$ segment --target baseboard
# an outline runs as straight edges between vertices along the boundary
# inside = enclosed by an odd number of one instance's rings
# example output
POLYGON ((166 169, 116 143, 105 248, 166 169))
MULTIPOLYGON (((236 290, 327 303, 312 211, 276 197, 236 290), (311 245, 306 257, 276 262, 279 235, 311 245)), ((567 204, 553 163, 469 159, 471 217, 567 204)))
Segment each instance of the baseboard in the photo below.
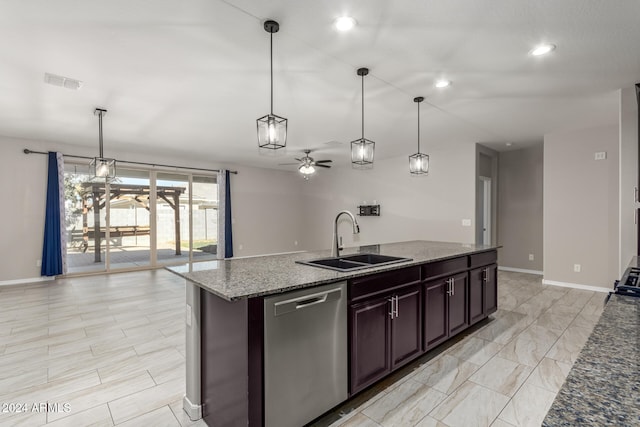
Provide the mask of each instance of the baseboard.
POLYGON ((573 288, 577 289, 593 291, 597 292, 608 293, 613 291, 613 288, 607 288, 595 286, 579 284, 566 282, 562 282, 550 280, 543 279, 542 282, 545 285, 551 285, 556 286, 573 288))
POLYGON ((38 278, 34 278, 20 279, 12 280, 0 281, 0 286, 4 286, 22 284, 27 284, 41 282, 51 281, 55 280, 55 277, 36 277, 38 278))
POLYGON ((499 266, 497 270, 503 271, 514 272, 531 274, 543 276, 543 271, 524 269, 516 268, 499 266))
POLYGON ((192 421, 196 421, 202 418, 202 405, 198 405, 194 404, 188 399, 186 394, 183 399, 183 409, 190 419, 192 421))

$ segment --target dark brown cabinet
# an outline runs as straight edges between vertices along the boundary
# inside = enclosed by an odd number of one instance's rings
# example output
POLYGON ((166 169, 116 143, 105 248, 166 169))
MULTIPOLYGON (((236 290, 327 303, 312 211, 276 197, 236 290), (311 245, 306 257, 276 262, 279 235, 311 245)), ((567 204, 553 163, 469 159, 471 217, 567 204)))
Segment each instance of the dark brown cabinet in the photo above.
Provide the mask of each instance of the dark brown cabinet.
POLYGON ((425 351, 433 348, 469 326, 468 308, 469 285, 466 271, 450 276, 426 282, 424 286, 424 301, 425 313, 424 320, 425 342, 425 351))
POLYGON ((446 259, 413 267, 352 279, 349 283, 349 337, 350 395, 354 394, 386 376, 396 369, 461 332, 472 324, 486 317, 497 309, 497 283, 496 250, 446 259))
POLYGON ((391 369, 400 366, 418 356, 422 353, 422 310, 421 291, 419 286, 414 286, 395 294, 395 300, 396 310, 391 322, 391 369))
POLYGON ((350 365, 351 369, 350 388, 352 394, 364 388, 383 377, 396 368, 422 354, 422 305, 421 290, 419 286, 414 285, 396 290, 393 292, 367 299, 361 302, 350 304, 349 313, 351 327, 350 354, 350 365))
POLYGON ((469 313, 470 323, 473 324, 485 318, 490 314, 494 313, 497 309, 497 264, 492 264, 487 266, 476 268, 469 271, 469 290, 470 296, 469 313))
POLYGON ((349 305, 349 317, 351 324, 350 355, 350 388, 352 393, 365 387, 390 372, 391 366, 388 349, 391 330, 390 326, 389 315, 391 305, 387 297, 373 299, 361 303, 349 305))

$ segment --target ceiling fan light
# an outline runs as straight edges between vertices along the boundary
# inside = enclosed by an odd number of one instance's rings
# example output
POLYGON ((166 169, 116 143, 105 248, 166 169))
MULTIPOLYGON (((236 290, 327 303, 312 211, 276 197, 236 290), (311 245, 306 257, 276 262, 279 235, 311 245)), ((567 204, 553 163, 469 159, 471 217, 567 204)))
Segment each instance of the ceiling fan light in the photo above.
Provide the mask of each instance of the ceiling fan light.
POLYGON ((435 85, 436 88, 445 88, 451 85, 451 81, 449 80, 443 79, 439 79, 441 80, 437 80, 434 85, 435 85))
POLYGON ((309 164, 304 164, 299 167, 299 172, 304 175, 310 175, 314 173, 315 173, 316 170, 313 165, 309 164))

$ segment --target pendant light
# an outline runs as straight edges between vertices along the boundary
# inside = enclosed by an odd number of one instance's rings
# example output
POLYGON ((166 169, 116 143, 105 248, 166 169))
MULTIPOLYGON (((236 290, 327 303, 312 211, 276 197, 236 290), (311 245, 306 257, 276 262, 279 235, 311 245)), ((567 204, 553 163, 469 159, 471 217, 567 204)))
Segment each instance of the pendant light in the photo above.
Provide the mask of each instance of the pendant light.
POLYGON ((94 111, 94 115, 98 116, 99 120, 99 157, 95 157, 90 163, 90 170, 96 179, 97 178, 110 180, 116 177, 116 163, 115 159, 105 158, 103 152, 103 132, 102 121, 103 117, 108 111, 104 109, 96 108, 94 111))
POLYGON ((418 107, 418 152, 414 154, 409 156, 409 169, 411 174, 416 175, 424 175, 428 174, 429 164, 429 155, 420 152, 420 103, 424 101, 424 97, 415 97, 414 100, 418 107))
POLYGON ((270 84, 271 89, 270 106, 270 113, 258 119, 257 120, 258 143, 260 148, 270 149, 274 150, 286 147, 287 129, 287 119, 273 114, 273 33, 279 32, 279 25, 276 21, 268 20, 264 23, 264 28, 270 35, 270 73, 271 77, 270 84))
POLYGON ((364 76, 368 75, 369 71, 368 68, 359 68, 357 71, 357 75, 362 77, 362 134, 361 138, 351 142, 351 161, 353 167, 363 169, 372 167, 374 158, 375 142, 367 139, 364 136, 364 76))

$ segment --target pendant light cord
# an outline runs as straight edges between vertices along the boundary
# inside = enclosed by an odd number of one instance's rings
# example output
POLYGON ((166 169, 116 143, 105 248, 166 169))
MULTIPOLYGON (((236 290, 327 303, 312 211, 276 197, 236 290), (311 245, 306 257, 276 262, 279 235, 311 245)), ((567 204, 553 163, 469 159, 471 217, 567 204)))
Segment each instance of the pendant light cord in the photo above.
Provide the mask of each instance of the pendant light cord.
POLYGON ((417 103, 418 109, 418 153, 420 153, 420 102, 417 103))
POLYGON ((362 138, 364 141, 364 73, 362 76, 362 95, 361 93, 362 101, 362 138))
POLYGON ((103 133, 102 122, 103 112, 99 110, 98 118, 99 116, 99 154, 100 158, 104 158, 103 151, 103 133))
POLYGON ((271 115, 273 115, 273 33, 270 33, 270 69, 271 89, 271 105, 270 112, 271 110, 271 115))

